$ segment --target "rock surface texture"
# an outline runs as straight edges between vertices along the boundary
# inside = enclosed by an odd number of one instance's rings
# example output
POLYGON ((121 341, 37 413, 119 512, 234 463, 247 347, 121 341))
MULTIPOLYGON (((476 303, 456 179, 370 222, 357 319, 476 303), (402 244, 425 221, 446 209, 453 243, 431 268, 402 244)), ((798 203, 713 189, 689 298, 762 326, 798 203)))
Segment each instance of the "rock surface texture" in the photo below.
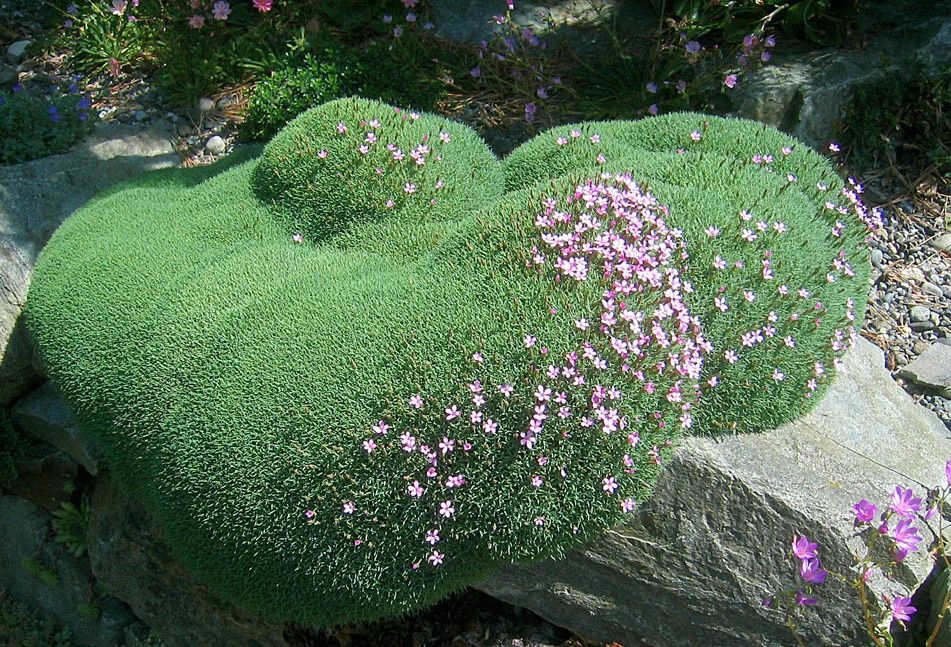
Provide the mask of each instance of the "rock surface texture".
MULTIPOLYGON (((762 607, 761 599, 795 585, 793 564, 784 558, 794 534, 807 534, 819 543, 824 566, 843 573, 862 544, 853 533, 851 505, 862 498, 881 503, 897 483, 919 488, 944 482, 944 461, 951 456, 951 441, 944 438, 944 426, 933 413, 913 403, 883 367, 882 351, 861 338, 830 390, 814 411, 792 424, 763 434, 686 440, 660 480, 654 495, 629 522, 563 560, 505 567, 477 587, 491 595, 533 611, 548 620, 595 641, 658 647, 785 645, 793 642, 780 613, 762 607)), ((859 606, 851 590, 830 581, 822 590, 822 604, 801 627, 807 645, 864 645, 859 606)), ((900 578, 907 586, 917 587, 931 570, 927 555, 909 556, 900 578)), ((887 591, 878 583, 872 583, 876 594, 887 591)))
POLYGON ((96 475, 98 470, 98 455, 95 448, 85 434, 79 427, 68 407, 49 383, 45 384, 15 403, 11 410, 12 421, 19 428, 35 438, 61 450, 92 475, 96 475))
POLYGON ((935 343, 930 346, 916 359, 900 371, 900 375, 926 388, 932 389, 940 393, 943 397, 951 398, 951 346, 935 343))
POLYGON ((89 546, 92 569, 98 581, 110 592, 130 605, 136 615, 154 630, 168 647, 285 647, 284 626, 265 622, 219 600, 191 578, 172 556, 161 536, 142 507, 129 499, 103 474, 96 479, 92 501, 89 546))
POLYGON ((885 3, 869 8, 870 20, 879 28, 866 46, 848 50, 843 48, 813 51, 803 55, 784 55, 743 81, 737 88, 735 110, 737 116, 755 119, 782 129, 810 145, 821 149, 842 131, 843 110, 857 85, 882 78, 887 75, 905 77, 918 66, 933 73, 951 61, 951 22, 947 18, 951 4, 944 0, 933 3, 921 4, 920 9, 926 12, 916 16, 916 8, 892 7, 885 3))
POLYGON ((125 627, 132 625, 136 620, 126 605, 111 596, 98 593, 94 587, 87 560, 73 557, 52 541, 50 534, 50 514, 29 502, 14 496, 0 496, 0 588, 6 589, 19 601, 50 616, 70 629, 73 644, 77 647, 109 647, 123 643, 125 627))
POLYGON ((69 214, 99 192, 121 181, 130 179, 148 170, 177 165, 178 161, 164 128, 157 126, 148 129, 104 126, 100 128, 74 151, 17 165, 0 167, 0 405, 5 405, 38 382, 31 345, 19 317, 26 298, 33 266, 37 256, 52 233, 69 214))

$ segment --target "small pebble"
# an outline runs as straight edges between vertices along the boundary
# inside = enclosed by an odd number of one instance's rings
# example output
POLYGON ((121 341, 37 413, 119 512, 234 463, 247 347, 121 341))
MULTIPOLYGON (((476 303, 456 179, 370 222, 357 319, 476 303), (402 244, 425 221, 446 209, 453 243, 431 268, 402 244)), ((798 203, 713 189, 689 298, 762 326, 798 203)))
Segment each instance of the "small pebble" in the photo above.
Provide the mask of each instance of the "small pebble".
POLYGON ((215 102, 211 99, 206 97, 202 97, 198 103, 198 110, 204 113, 209 112, 215 108, 215 102))
POLYGON ((884 254, 880 249, 873 249, 871 252, 871 261, 872 265, 878 269, 883 269, 882 263, 884 254))
POLYGON ((931 247, 940 251, 951 251, 951 232, 947 232, 928 242, 931 247))
POLYGON ((226 144, 222 137, 215 135, 208 139, 205 146, 208 152, 214 155, 219 155, 225 152, 226 148, 226 144))
POLYGON ((931 312, 928 307, 917 305, 919 306, 913 306, 910 311, 910 316, 911 322, 925 322, 930 320, 931 316, 931 312))
POLYGON ((143 122, 148 118, 148 114, 143 110, 136 110, 134 114, 135 121, 139 122, 143 122))
POLYGON ((911 329, 916 332, 923 332, 933 330, 936 325, 930 321, 918 321, 910 324, 911 329))

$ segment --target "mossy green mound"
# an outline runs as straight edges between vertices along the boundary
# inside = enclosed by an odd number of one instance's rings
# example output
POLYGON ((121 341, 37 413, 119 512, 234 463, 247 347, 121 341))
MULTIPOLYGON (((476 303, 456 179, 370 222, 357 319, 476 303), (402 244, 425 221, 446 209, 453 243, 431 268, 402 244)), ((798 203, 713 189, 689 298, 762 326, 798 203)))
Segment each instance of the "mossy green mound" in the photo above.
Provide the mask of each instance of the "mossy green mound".
MULTIPOLYGON (((649 493, 665 458, 685 429, 757 428, 802 409, 829 373, 810 386, 806 373, 840 355, 827 336, 847 327, 847 300, 860 313, 865 291, 855 217, 848 219, 849 236, 832 236, 813 195, 727 151, 685 152, 636 149, 617 136, 611 159, 585 161, 591 150, 517 177, 515 164, 563 154, 561 143, 548 152, 544 134, 518 151, 504 164, 511 190, 503 195, 503 171, 470 131, 425 115, 404 122, 390 107, 361 101, 329 103, 294 121, 261 155, 211 169, 157 173, 98 197, 64 222, 35 267, 27 319, 53 379, 82 422, 101 442, 110 467, 155 516, 179 558, 221 596, 271 617, 320 627, 395 615, 434 601, 489 572, 497 561, 557 555, 616 523, 649 493), (335 124, 379 119, 377 145, 407 147, 426 133, 450 133, 438 178, 456 178, 452 200, 384 205, 405 178, 403 161, 363 155, 335 124), (763 285, 808 286, 823 300, 825 322, 769 321, 814 308, 814 297, 768 297, 763 285), (818 284, 815 268, 845 248, 857 277, 818 284), (717 358, 756 330, 762 337, 733 364, 717 358), (747 245, 742 208, 768 225, 747 245), (756 387, 770 391, 768 407, 741 403, 756 387), (718 256, 744 267, 716 270, 718 256), (711 302, 725 295, 731 304, 725 313, 711 302), (780 347, 780 331, 797 339, 780 347)), ((433 197, 444 188, 419 182, 433 197)))
POLYGON ((338 246, 360 246, 364 230, 384 228, 387 239, 403 237, 413 227, 440 231, 439 225, 493 202, 502 192, 502 168, 482 139, 473 130, 444 118, 404 111, 370 99, 349 98, 329 102, 298 117, 284 128, 266 147, 252 175, 252 185, 289 232, 302 234, 305 240, 313 241, 348 232, 356 241, 337 240, 338 246))
POLYGON ((844 184, 828 161, 798 141, 774 129, 754 122, 688 113, 679 113, 637 121, 591 122, 555 128, 521 145, 504 162, 507 189, 513 190, 533 184, 541 177, 556 177, 567 173, 632 172, 670 211, 670 221, 684 230, 691 256, 686 276, 695 290, 687 299, 691 310, 699 316, 715 351, 705 356, 701 405, 696 413, 696 428, 701 434, 727 430, 760 431, 783 424, 810 409, 833 374, 838 357, 851 346, 864 313, 870 268, 864 243, 870 227, 878 227, 878 217, 859 200, 856 184, 844 184))

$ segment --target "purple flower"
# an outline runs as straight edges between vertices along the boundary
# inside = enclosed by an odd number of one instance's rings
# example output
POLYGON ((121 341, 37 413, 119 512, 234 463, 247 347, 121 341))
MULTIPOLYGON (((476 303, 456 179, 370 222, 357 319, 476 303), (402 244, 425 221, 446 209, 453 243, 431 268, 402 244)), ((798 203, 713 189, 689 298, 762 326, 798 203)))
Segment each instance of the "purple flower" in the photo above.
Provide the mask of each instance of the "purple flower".
POLYGON ((863 499, 855 504, 853 508, 855 515, 855 521, 858 523, 871 523, 877 512, 876 506, 865 499, 863 499))
POLYGON ((541 99, 547 99, 549 95, 545 87, 541 86, 537 88, 536 92, 537 96, 541 99))
POLYGON ((412 12, 408 12, 405 17, 406 22, 411 23, 415 23, 417 19, 416 13, 412 12))
POLYGON ((918 547, 922 539, 917 528, 911 525, 912 522, 908 519, 902 519, 887 533, 894 541, 901 554, 902 559, 910 552, 914 552, 918 547))
POLYGON ((537 108, 536 104, 534 102, 530 102, 525 105, 525 120, 530 123, 534 121, 537 108))
POLYGON ((914 497, 913 491, 909 488, 903 488, 900 486, 896 486, 892 496, 892 502, 890 509, 900 516, 908 518, 914 517, 914 513, 919 511, 922 499, 918 497, 914 497))
POLYGON ((659 112, 659 109, 657 105, 658 104, 652 104, 648 107, 648 111, 652 116, 656 116, 659 112))
POLYGON ((795 600, 797 605, 804 606, 813 606, 817 604, 818 600, 813 597, 809 597, 804 594, 802 590, 797 590, 795 596, 795 600))
POLYGON ((658 85, 654 82, 648 82, 645 87, 647 92, 653 94, 657 93, 658 89, 658 85))
POLYGON ((817 549, 818 547, 816 543, 811 542, 809 538, 805 536, 795 536, 792 545, 792 550, 794 555, 801 560, 810 559, 814 559, 818 557, 817 549))
POLYGON ((403 28, 401 26, 397 26, 393 28, 393 34, 395 38, 399 38, 402 36, 403 32, 403 28))
POLYGON ((727 74, 724 79, 723 84, 729 88, 733 89, 737 85, 738 79, 737 75, 733 74, 727 74))
POLYGON ((906 622, 911 620, 911 615, 917 611, 916 607, 911 606, 911 597, 898 597, 891 601, 892 618, 902 623, 906 622))
POLYGON ((53 123, 57 123, 61 121, 61 116, 56 106, 54 105, 49 105, 48 111, 50 119, 53 123))
POLYGON ((692 40, 686 43, 685 47, 685 51, 689 54, 696 54, 701 50, 701 46, 699 42, 692 40))
POLYGON ((224 21, 227 20, 231 12, 230 4, 225 0, 217 0, 214 4, 212 9, 213 19, 224 21))
POLYGON ((822 567, 818 558, 804 559, 799 566, 799 574, 803 581, 810 584, 820 585, 824 583, 827 573, 822 567))
POLYGON ((476 66, 469 70, 470 75, 474 78, 479 78, 481 75, 481 70, 479 66, 476 66))
POLYGON ((951 486, 951 460, 947 460, 945 467, 945 472, 946 480, 949 486, 951 486))

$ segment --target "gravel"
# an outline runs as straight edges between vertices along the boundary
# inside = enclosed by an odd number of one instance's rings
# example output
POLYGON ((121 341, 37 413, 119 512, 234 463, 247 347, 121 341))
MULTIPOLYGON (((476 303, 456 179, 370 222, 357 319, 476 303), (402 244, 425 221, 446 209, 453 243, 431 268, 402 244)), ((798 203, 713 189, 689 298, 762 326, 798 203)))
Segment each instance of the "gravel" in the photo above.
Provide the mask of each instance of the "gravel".
POLYGON ((951 400, 900 377, 898 373, 936 342, 951 345, 951 252, 951 232, 942 231, 936 219, 921 211, 911 201, 899 201, 897 205, 885 211, 886 223, 885 230, 872 238, 870 257, 873 267, 873 281, 863 333, 886 351, 886 362, 894 377, 917 402, 933 411, 943 420, 951 436, 951 400))

